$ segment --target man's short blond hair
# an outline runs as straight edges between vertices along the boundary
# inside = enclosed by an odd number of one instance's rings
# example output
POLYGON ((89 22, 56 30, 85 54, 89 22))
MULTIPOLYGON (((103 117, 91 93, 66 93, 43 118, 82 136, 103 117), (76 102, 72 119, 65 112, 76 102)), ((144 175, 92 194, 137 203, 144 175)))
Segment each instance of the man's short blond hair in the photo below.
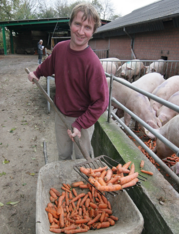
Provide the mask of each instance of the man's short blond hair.
POLYGON ((96 10, 91 4, 87 3, 81 3, 77 5, 73 8, 71 15, 69 24, 70 24, 71 27, 71 24, 74 18, 77 16, 78 12, 83 12, 83 15, 82 20, 84 21, 88 19, 89 21, 92 20, 94 21, 94 33, 99 26, 100 28, 101 22, 100 18, 96 10))

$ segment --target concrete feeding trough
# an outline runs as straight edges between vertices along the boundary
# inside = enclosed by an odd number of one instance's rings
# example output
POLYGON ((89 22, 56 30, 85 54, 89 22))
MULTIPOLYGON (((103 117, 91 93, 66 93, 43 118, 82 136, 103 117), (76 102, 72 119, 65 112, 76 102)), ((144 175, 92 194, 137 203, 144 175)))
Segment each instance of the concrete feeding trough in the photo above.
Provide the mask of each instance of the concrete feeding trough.
MULTIPOLYGON (((53 187, 60 191, 62 191, 61 189, 62 183, 66 183, 71 184, 76 181, 80 181, 83 180, 78 173, 73 170, 73 166, 77 163, 80 163, 86 160, 83 159, 78 160, 58 161, 47 164, 40 169, 38 177, 36 196, 36 234, 49 234, 53 233, 48 230, 50 226, 47 214, 45 210, 46 206, 50 202, 49 197, 49 191, 51 187, 53 187)), ((93 234, 91 233, 98 234, 138 234, 142 233, 144 225, 144 221, 143 217, 138 209, 128 194, 124 189, 123 191, 119 191, 119 194, 115 196, 108 194, 107 197, 111 204, 113 212, 113 215, 117 216, 118 220, 115 225, 110 227, 97 230, 90 230, 86 233, 93 234)), ((87 182, 84 180, 85 184, 87 182)))

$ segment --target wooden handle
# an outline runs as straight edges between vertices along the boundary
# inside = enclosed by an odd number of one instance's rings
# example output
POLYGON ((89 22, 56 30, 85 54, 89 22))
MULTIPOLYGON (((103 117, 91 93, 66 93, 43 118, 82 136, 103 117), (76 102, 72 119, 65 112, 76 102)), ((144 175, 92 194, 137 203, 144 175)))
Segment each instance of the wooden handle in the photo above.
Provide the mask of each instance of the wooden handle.
MULTIPOLYGON (((55 105, 52 99, 51 99, 43 88, 36 79, 31 80, 37 85, 39 89, 40 89, 47 100, 52 106, 55 111, 59 116, 62 121, 67 129, 71 129, 72 131, 72 127, 70 125, 69 127, 67 123, 66 123, 64 115, 63 115, 55 105)), ((91 159, 86 150, 80 143, 80 141, 78 137, 76 136, 75 135, 74 140, 75 142, 81 151, 84 157, 87 161, 90 161, 91 159)), ((28 68, 25 68, 25 72, 26 71, 28 75, 30 72, 28 68)))

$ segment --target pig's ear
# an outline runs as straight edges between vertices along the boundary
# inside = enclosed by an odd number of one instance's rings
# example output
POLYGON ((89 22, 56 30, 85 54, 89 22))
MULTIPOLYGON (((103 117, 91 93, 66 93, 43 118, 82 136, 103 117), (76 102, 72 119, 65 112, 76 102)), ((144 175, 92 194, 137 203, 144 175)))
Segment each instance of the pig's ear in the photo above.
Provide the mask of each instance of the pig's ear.
POLYGON ((127 70, 134 70, 130 67, 127 67, 127 70))
POLYGON ((157 117, 156 116, 157 122, 157 124, 159 128, 162 127, 162 121, 157 117))
POLYGON ((151 139, 155 139, 156 138, 155 135, 154 135, 145 128, 144 127, 144 131, 147 136, 151 139))

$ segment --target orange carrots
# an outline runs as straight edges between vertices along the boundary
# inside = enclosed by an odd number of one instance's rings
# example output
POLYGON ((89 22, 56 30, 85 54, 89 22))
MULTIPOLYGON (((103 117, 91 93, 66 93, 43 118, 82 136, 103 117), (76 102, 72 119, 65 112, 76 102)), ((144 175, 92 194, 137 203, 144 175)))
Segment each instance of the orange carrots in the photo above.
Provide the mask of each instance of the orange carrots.
POLYGON ((137 181, 138 183, 138 178, 136 178, 132 180, 127 183, 126 183, 123 185, 122 186, 123 189, 129 187, 136 185, 137 181))
POLYGON ((141 160, 140 166, 141 170, 144 166, 144 160, 141 160))
POLYGON ((141 172, 142 172, 149 175, 153 175, 153 172, 148 171, 144 170, 141 170, 141 172))
POLYGON ((108 169, 107 172, 106 176, 104 177, 104 181, 107 182, 111 179, 113 171, 112 173, 112 169, 108 169))
POLYGON ((78 187, 79 185, 83 185, 85 183, 82 181, 77 181, 79 182, 74 182, 72 185, 72 187, 78 187))
POLYGON ((138 172, 136 172, 132 174, 124 177, 120 178, 120 184, 122 185, 129 182, 130 181, 136 178, 137 176, 138 178, 138 172))

